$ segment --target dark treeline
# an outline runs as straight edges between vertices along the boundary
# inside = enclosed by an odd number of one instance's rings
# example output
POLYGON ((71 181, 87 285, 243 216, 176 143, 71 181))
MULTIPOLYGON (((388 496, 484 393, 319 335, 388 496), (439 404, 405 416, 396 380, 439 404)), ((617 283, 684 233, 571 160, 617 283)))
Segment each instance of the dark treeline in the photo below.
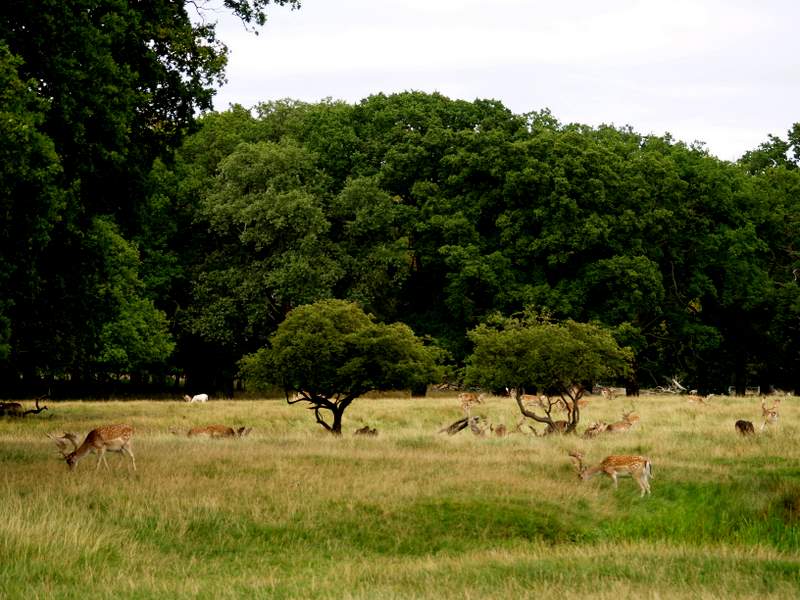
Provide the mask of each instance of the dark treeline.
MULTIPOLYGON (((52 1, 47 10, 63 10, 64 23, 93 32, 78 38, 45 28, 31 36, 32 25, 46 10, 15 1, 0 10, 0 188, 1 222, 0 373, 3 394, 63 393, 100 394, 131 389, 168 390, 181 384, 191 391, 233 393, 240 357, 261 348, 291 308, 325 298, 352 299, 381 320, 404 322, 448 352, 456 368, 470 350, 465 332, 496 312, 509 315, 532 306, 557 318, 603 322, 636 354, 635 373, 627 387, 663 385, 672 376, 704 392, 758 385, 800 389, 800 168, 800 127, 767 141, 732 164, 709 155, 705 148, 620 128, 562 124, 546 110, 517 116, 495 100, 459 101, 428 93, 378 94, 357 103, 280 101, 192 118, 193 111, 210 109, 212 83, 224 68, 224 50, 216 47, 212 29, 195 49, 169 39, 163 44, 189 52, 184 63, 130 39, 130 28, 109 31, 67 3, 52 1), (78 63, 47 58, 84 52, 78 63)), ((176 38, 193 28, 170 13, 176 38)))

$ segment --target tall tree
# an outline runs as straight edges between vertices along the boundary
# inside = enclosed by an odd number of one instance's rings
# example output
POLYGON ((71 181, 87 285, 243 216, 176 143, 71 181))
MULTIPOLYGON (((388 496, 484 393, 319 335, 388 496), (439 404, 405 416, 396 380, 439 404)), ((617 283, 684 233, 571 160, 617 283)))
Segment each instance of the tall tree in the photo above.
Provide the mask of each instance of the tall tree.
MULTIPOLYGON (((52 146, 59 169, 44 176, 43 182, 55 179, 63 201, 52 204, 47 194, 21 188, 13 190, 12 204, 30 200, 22 194, 35 193, 35 205, 49 204, 56 212, 47 216, 50 223, 46 241, 39 236, 41 259, 38 270, 39 282, 24 307, 19 301, 2 308, 11 324, 8 344, 12 351, 4 371, 14 381, 41 373, 69 372, 79 378, 98 356, 87 356, 87 341, 100 338, 104 324, 93 316, 92 268, 103 259, 88 235, 99 216, 113 221, 123 239, 147 242, 152 237, 142 234, 149 205, 145 203, 147 178, 155 158, 168 156, 180 139, 193 127, 196 112, 211 109, 215 85, 223 80, 227 49, 216 37, 215 25, 204 20, 211 15, 210 4, 193 2, 113 0, 44 0, 34 3, 19 0, 0 3, 0 43, 3 47, 3 71, 11 64, 26 87, 26 96, 39 98, 35 129, 52 146), (194 23, 189 10, 200 12, 194 23)), ((223 5, 251 25, 263 24, 268 4, 299 6, 296 0, 224 0, 223 5)), ((3 246, 19 245, 22 230, 10 232, 11 241, 3 246)), ((22 264, 8 268, 20 271, 22 264)))

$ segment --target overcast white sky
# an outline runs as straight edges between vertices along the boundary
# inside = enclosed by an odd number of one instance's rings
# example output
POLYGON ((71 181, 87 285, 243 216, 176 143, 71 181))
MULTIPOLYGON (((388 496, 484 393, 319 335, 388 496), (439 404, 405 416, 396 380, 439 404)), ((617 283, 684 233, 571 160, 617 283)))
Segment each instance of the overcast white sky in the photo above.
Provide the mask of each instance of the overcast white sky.
POLYGON ((219 111, 236 102, 250 107, 262 101, 286 98, 315 102, 327 97, 355 103, 372 94, 419 90, 467 100, 495 98, 517 114, 547 108, 563 123, 630 125, 640 133, 661 135, 668 132, 681 141, 704 141, 712 154, 731 161, 766 140, 769 133, 783 137, 794 122, 800 121, 800 0, 304 0, 300 11, 271 6, 269 22, 257 36, 246 31, 238 20, 221 16, 217 35, 230 47, 228 82, 218 93, 214 104, 219 111))

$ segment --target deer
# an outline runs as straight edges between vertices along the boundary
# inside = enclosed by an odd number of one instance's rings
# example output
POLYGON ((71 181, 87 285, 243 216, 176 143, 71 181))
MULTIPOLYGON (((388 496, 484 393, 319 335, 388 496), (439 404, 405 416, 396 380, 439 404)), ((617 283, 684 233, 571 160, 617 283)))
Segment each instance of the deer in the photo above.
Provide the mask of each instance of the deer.
POLYGON ((354 435, 363 436, 371 436, 373 437, 378 435, 378 431, 376 428, 372 428, 368 425, 367 425, 354 431, 354 435))
POLYGON ((607 430, 609 426, 607 422, 601 421, 599 422, 594 422, 584 431, 583 437, 586 439, 594 438, 607 430))
POLYGON ((548 424, 544 431, 543 435, 561 434, 565 434, 569 425, 569 422, 564 420, 558 420, 548 424))
POLYGON ((572 459, 581 480, 587 480, 599 473, 604 473, 612 479, 615 490, 618 486, 618 476, 630 476, 636 480, 641 490, 641 497, 651 493, 649 480, 653 478, 652 471, 652 463, 647 457, 635 455, 608 455, 598 466, 586 468, 583 464, 583 453, 574 451, 569 453, 572 459))
POLYGON ((632 426, 640 420, 639 416, 632 412, 623 412, 623 419, 618 422, 608 424, 605 430, 612 433, 619 433, 626 432, 631 429, 632 426))
POLYGON ((132 437, 135 430, 129 425, 125 424, 117 424, 99 427, 89 432, 81 445, 75 450, 64 457, 71 471, 75 469, 78 462, 90 453, 98 454, 98 459, 95 471, 99 469, 101 462, 110 470, 105 455, 106 451, 118 452, 129 457, 135 472, 136 468, 134 455, 131 448, 132 437))
POLYGON ((483 393, 478 394, 473 392, 463 392, 458 395, 462 410, 467 418, 469 419, 471 415, 471 407, 477 404, 482 404, 486 395, 483 393))
POLYGON ((79 448, 78 437, 75 433, 65 432, 62 436, 56 436, 48 433, 44 434, 55 443, 60 453, 65 457, 69 454, 69 452, 77 450, 79 448), (70 444, 73 448, 68 451, 70 444))
POLYGON ((780 403, 780 399, 776 399, 776 400, 771 408, 767 408, 763 397, 761 400, 763 423, 759 431, 763 431, 767 425, 773 426, 777 426, 779 417, 778 410, 780 403))
POLYGON ((226 426, 218 424, 213 425, 193 427, 187 432, 187 436, 190 437, 206 435, 212 438, 240 437, 245 437, 251 432, 252 428, 242 427, 236 429, 226 426))
MULTIPOLYGON (((535 395, 521 393, 519 397, 526 404, 531 404, 536 405, 542 408, 546 407, 548 399, 546 395, 542 394, 537 396, 535 395)), ((506 391, 511 398, 516 399, 517 393, 517 388, 511 388, 505 387, 506 391)))
POLYGON ((22 415, 23 409, 22 405, 17 402, 0 402, 0 416, 6 415, 11 416, 18 416, 22 415))
POLYGON ((743 436, 754 435, 755 431, 753 423, 749 421, 743 420, 737 420, 735 424, 736 431, 743 436))
POLYGON ((695 403, 703 405, 708 405, 710 400, 715 394, 710 394, 706 396, 695 394, 689 394, 687 397, 687 402, 691 403, 695 403))
POLYGON ((489 428, 492 434, 496 437, 504 437, 509 434, 507 427, 502 423, 497 425, 491 424, 489 428))
POLYGON ((603 399, 611 401, 617 397, 617 392, 614 388, 606 387, 601 387, 600 392, 603 398, 603 399))
POLYGON ((206 394, 199 394, 192 396, 184 395, 184 401, 188 403, 204 403, 208 401, 210 397, 206 394))

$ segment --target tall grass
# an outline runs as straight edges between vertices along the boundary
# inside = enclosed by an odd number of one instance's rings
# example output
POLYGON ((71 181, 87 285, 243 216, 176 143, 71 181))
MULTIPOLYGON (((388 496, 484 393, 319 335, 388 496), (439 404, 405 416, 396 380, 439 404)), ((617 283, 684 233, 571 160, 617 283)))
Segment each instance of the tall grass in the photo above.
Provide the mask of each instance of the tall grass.
MULTIPOLYGON (((307 410, 276 400, 192 404, 161 402, 57 402, 40 416, 0 420, 0 597, 195 598, 476 598, 517 596, 618 598, 623 597, 733 598, 763 596, 793 598, 800 596, 800 426, 800 409, 795 398, 783 401, 779 428, 746 440, 736 435, 733 423, 740 417, 757 422, 761 409, 754 398, 717 398, 712 406, 694 406, 675 396, 643 396, 634 402, 642 421, 631 432, 590 440, 513 435, 503 438, 479 438, 466 431, 451 437, 437 431, 461 416, 456 397, 358 399, 345 415, 345 435, 337 439, 322 431, 307 410), (114 422, 130 422, 136 429, 134 447, 139 471, 131 472, 125 460, 110 456, 111 472, 94 470, 94 459, 86 458, 71 474, 44 432, 79 431, 114 422), (646 453, 654 463, 653 495, 642 499, 634 482, 622 479, 616 492, 606 477, 579 482, 566 453, 577 448, 593 463, 612 453, 646 453), (195 439, 169 432, 216 422, 255 427, 249 438, 230 440, 195 439), (377 438, 355 438, 351 432, 366 423, 380 430, 377 438)), ((510 399, 494 398, 472 411, 512 427, 520 417, 510 399)), ((582 421, 618 419, 630 401, 593 399, 582 421)))

